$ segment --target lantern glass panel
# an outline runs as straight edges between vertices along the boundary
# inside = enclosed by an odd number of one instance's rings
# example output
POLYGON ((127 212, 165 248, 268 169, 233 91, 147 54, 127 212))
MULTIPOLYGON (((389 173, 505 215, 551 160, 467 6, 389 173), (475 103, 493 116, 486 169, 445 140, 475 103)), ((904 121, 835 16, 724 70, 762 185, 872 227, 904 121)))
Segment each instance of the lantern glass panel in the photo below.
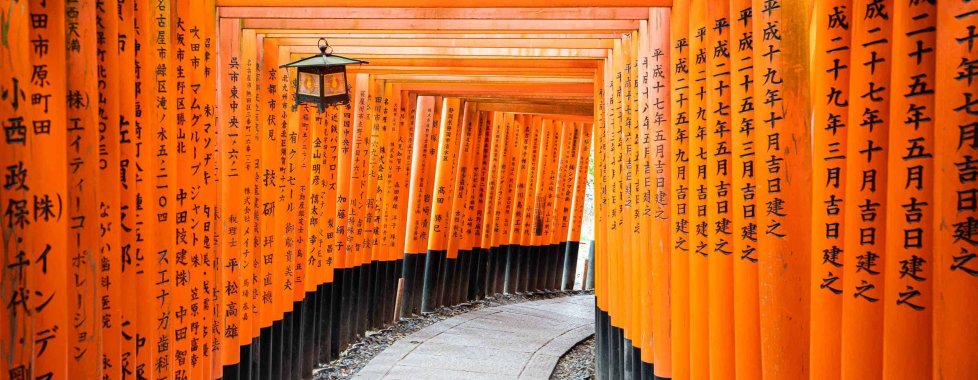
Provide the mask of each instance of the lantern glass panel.
POLYGON ((303 95, 318 97, 321 95, 321 84, 318 74, 311 73, 299 72, 298 83, 298 94, 303 95))
POLYGON ((347 92, 347 88, 345 72, 340 72, 323 75, 324 91, 323 96, 328 96, 344 94, 347 92))

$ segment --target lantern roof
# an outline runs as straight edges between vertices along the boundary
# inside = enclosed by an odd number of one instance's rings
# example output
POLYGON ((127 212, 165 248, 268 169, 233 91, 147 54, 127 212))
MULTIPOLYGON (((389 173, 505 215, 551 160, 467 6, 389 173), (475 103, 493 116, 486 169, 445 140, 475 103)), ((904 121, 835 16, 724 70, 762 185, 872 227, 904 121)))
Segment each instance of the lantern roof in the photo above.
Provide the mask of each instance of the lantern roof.
POLYGON ((365 64, 370 62, 345 57, 337 55, 323 53, 308 57, 286 64, 279 66, 282 67, 296 67, 300 68, 315 67, 322 67, 343 66, 351 64, 365 64))

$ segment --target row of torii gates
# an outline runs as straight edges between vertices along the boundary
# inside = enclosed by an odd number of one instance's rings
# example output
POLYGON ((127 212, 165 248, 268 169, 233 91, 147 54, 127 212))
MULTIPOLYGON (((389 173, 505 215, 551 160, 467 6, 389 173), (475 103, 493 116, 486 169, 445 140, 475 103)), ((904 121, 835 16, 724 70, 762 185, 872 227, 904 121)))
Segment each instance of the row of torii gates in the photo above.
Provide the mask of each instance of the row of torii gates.
POLYGON ((307 377, 367 332, 403 317, 501 293, 561 290, 573 285, 589 167, 593 159, 597 365, 598 378, 752 379, 915 378, 969 379, 978 376, 978 126, 978 2, 877 0, 495 0, 473 5, 448 1, 246 0, 0 1, 3 28, 0 59, 2 267, 0 271, 0 376, 11 379, 278 379, 307 377), (371 62, 347 68, 352 102, 322 111, 293 99, 295 71, 279 66, 315 52, 318 38, 326 36, 336 53, 371 62))

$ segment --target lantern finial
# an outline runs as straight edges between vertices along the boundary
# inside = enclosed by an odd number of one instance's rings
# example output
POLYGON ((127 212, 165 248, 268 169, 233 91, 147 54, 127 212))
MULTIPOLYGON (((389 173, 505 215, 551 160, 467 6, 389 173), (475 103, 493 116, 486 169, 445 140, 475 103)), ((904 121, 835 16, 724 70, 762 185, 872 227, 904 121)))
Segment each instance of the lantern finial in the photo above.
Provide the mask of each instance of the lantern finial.
POLYGON ((320 50, 323 55, 331 55, 332 51, 332 47, 330 46, 325 38, 320 38, 318 42, 318 46, 320 50), (329 50, 328 52, 326 51, 329 50))

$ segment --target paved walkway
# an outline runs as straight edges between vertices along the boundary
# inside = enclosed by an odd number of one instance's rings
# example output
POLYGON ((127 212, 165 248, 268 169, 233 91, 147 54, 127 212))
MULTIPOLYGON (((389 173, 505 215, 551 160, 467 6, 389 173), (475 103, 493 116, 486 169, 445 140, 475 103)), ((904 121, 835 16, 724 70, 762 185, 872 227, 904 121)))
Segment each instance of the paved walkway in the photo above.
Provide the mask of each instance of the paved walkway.
POLYGON ((560 356, 576 344, 594 333, 594 297, 589 295, 558 298, 486 308, 453 317, 434 324, 399 340, 372 359, 354 378, 363 379, 548 379, 560 356))

